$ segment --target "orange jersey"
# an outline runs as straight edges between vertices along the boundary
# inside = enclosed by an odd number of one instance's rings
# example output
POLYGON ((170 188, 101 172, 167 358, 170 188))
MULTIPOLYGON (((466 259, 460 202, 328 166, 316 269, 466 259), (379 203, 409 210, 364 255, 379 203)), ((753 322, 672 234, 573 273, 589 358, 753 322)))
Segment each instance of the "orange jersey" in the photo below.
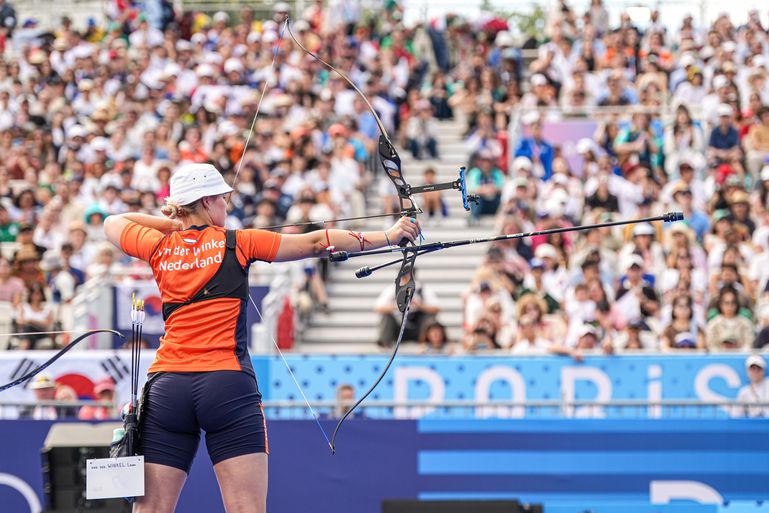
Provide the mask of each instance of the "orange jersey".
POLYGON ((165 324, 165 332, 149 372, 194 372, 224 370, 246 370, 253 373, 247 349, 247 330, 245 325, 247 292, 247 268, 254 260, 273 261, 279 248, 281 235, 261 230, 240 230, 232 232, 233 249, 227 250, 226 229, 218 227, 194 227, 164 235, 158 231, 131 222, 123 231, 120 238, 120 245, 125 253, 149 263, 161 294, 165 324))

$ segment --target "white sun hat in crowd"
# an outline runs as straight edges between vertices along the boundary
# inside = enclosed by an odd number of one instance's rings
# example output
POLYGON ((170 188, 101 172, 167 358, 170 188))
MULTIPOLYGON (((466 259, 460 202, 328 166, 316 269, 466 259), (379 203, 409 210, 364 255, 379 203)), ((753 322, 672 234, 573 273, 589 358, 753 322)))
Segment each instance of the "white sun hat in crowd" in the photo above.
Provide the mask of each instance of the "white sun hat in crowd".
POLYGON ((209 164, 188 164, 179 168, 172 176, 170 180, 170 200, 182 206, 191 204, 200 199, 206 197, 229 193, 234 190, 224 181, 222 176, 214 166, 209 164))
POLYGON ((766 368, 766 363, 765 359, 761 356, 757 354, 751 354, 746 360, 746 368, 749 368, 754 365, 764 369, 766 368))

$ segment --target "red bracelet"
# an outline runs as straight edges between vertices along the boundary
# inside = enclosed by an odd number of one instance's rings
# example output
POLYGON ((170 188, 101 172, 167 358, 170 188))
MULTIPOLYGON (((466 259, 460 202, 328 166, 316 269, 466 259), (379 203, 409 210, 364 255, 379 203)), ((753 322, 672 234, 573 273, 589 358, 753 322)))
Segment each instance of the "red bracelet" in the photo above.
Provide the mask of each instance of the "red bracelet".
POLYGON ((348 234, 358 240, 360 245, 360 250, 363 251, 365 246, 365 242, 367 242, 362 232, 358 232, 356 233, 351 230, 347 232, 349 233, 348 234))

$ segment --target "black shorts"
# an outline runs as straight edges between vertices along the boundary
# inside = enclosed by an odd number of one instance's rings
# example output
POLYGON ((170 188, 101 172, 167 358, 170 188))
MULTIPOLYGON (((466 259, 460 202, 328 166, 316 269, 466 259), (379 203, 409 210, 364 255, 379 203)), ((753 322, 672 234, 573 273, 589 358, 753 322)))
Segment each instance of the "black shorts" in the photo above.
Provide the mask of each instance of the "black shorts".
POLYGON ((199 445, 201 428, 205 432, 206 444, 213 465, 230 458, 253 453, 268 453, 266 425, 261 402, 261 398, 255 378, 247 373, 236 371, 213 371, 186 373, 163 373, 152 382, 141 415, 141 448, 146 462, 166 465, 180 469, 188 473, 199 445))

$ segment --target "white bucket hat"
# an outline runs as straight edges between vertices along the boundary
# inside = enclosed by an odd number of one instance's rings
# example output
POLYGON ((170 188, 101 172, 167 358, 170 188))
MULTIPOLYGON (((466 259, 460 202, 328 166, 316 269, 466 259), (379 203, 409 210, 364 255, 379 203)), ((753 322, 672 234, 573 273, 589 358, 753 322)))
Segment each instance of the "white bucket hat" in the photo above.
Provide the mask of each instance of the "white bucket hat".
POLYGON ((170 200, 181 206, 188 205, 202 198, 232 192, 233 190, 224 180, 222 176, 214 166, 209 164, 189 164, 181 167, 173 174, 170 180, 170 200))

